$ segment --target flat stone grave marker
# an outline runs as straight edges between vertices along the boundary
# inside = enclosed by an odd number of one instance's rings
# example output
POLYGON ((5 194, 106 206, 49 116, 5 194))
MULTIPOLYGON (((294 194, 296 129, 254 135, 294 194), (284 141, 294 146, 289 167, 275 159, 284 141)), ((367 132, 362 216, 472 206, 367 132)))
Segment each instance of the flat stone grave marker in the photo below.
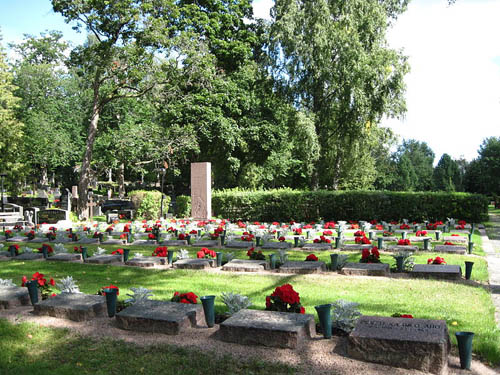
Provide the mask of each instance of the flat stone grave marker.
POLYGON ((43 254, 41 253, 36 253, 32 252, 34 253, 23 253, 19 255, 14 258, 16 260, 44 260, 43 254))
POLYGON ((213 267, 215 267, 216 261, 217 260, 211 259, 181 259, 173 263, 173 267, 175 268, 184 269, 205 269, 213 267))
POLYGON ((188 304, 165 301, 149 300, 142 303, 136 303, 116 314, 116 320, 118 327, 128 330, 147 332, 162 333, 172 335, 177 335, 189 328, 204 324, 204 313, 201 304, 188 304))
POLYGON ((409 238, 411 242, 424 242, 425 239, 427 239, 431 240, 432 243, 433 239, 434 238, 427 236, 425 236, 417 237, 416 236, 414 237, 409 238))
POLYGON ((292 244, 288 242, 267 242, 262 245, 262 249, 288 249, 292 247, 292 244))
POLYGON ((41 210, 37 212, 37 223, 42 224, 44 223, 49 224, 56 224, 58 221, 63 220, 69 220, 69 211, 57 209, 48 209, 46 210, 41 210))
POLYGON ((227 248, 246 249, 248 249, 252 247, 254 247, 254 245, 252 242, 244 241, 230 241, 224 246, 227 248))
POLYGON ((367 244, 343 244, 340 250, 352 251, 357 250, 370 249, 374 246, 373 245, 367 244))
POLYGON ((28 241, 28 242, 35 243, 43 243, 48 242, 48 239, 47 238, 35 237, 33 239, 28 241))
POLYGON ((167 246, 187 246, 187 240, 166 240, 162 242, 162 245, 167 246))
POLYGON ((10 253, 9 251, 1 251, 0 254, 0 258, 4 258, 6 259, 11 258, 10 253))
POLYGON ((218 333, 220 340, 235 343, 249 345, 262 345, 270 347, 287 348, 294 349, 301 346, 302 342, 316 336, 314 316, 310 314, 304 314, 269 311, 243 309, 236 313, 228 319, 221 323, 218 333))
POLYGON ((434 247, 434 251, 437 252, 451 253, 460 254, 466 254, 467 252, 467 248, 463 246, 451 245, 437 245, 435 246, 434 247))
POLYGON ((215 247, 218 245, 218 241, 214 241, 209 240, 205 241, 198 241, 192 244, 193 246, 198 247, 207 247, 207 248, 211 247, 215 247))
POLYGON ((30 305, 30 300, 27 287, 21 287, 13 286, 15 287, 0 286, 0 310, 5 309, 11 309, 18 306, 25 305, 30 305))
POLYGON ((97 238, 93 238, 84 237, 80 238, 79 239, 79 240, 74 243, 83 244, 95 244, 99 243, 99 240, 97 238))
POLYGON ((146 268, 156 267, 161 266, 163 266, 167 264, 167 258, 165 257, 147 256, 142 256, 144 257, 139 257, 130 259, 125 262, 126 265, 131 266, 146 268))
POLYGON ((443 236, 443 241, 447 242, 445 241, 460 243, 466 243, 468 242, 468 238, 467 237, 459 236, 445 236, 444 238, 443 236))
POLYGON ((419 251, 419 247, 418 246, 406 245, 393 245, 395 246, 390 246, 382 250, 384 250, 392 252, 406 251, 411 252, 415 252, 419 251))
POLYGON ((283 273, 307 274, 312 273, 317 273, 326 272, 327 268, 325 263, 320 261, 288 261, 279 267, 278 272, 283 273))
POLYGON ((23 236, 15 236, 6 240, 6 242, 26 242, 28 241, 27 237, 23 236))
POLYGON ((234 259, 229 262, 225 264, 222 268, 223 271, 231 271, 252 272, 264 271, 267 267, 267 260, 252 260, 234 259))
POLYGON ((304 250, 316 251, 320 251, 331 250, 332 248, 332 244, 324 243, 307 243, 301 248, 304 250))
POLYGON ((352 275, 373 276, 388 276, 389 272, 389 264, 381 263, 346 263, 344 267, 341 269, 340 273, 346 275, 352 275))
POLYGON ((65 262, 77 261, 81 262, 83 260, 82 255, 83 254, 77 253, 61 253, 49 257, 47 260, 54 261, 67 261, 65 262))
POLYGON ((400 318, 368 316, 361 316, 358 320, 355 328, 348 337, 348 356, 360 360, 409 369, 414 369, 439 375, 446 374, 448 370, 448 356, 451 346, 446 322, 442 320, 435 320, 400 318))
POLYGON ((411 276, 416 277, 432 278, 445 279, 461 279, 461 267, 457 265, 442 265, 420 264, 415 264, 410 274, 411 276))
POLYGON ((62 318, 77 321, 81 321, 90 320, 96 317, 104 316, 107 310, 106 305, 106 300, 104 296, 96 295, 89 295, 81 293, 62 293, 42 301, 34 305, 34 313, 38 315, 46 315, 58 318, 62 318))
POLYGON ((121 255, 109 255, 103 254, 105 255, 95 255, 91 257, 89 257, 85 259, 85 263, 98 264, 122 263, 123 256, 121 255))
POLYGON ((384 242, 396 242, 400 239, 401 239, 400 237, 396 237, 392 236, 387 237, 379 236, 379 237, 383 238, 384 242))
POLYGON ((157 244, 158 243, 154 240, 136 240, 131 244, 134 245, 149 245, 149 246, 157 244))
POLYGON ((111 239, 107 239, 101 242, 101 244, 106 245, 123 245, 125 240, 117 239, 109 238, 111 239))

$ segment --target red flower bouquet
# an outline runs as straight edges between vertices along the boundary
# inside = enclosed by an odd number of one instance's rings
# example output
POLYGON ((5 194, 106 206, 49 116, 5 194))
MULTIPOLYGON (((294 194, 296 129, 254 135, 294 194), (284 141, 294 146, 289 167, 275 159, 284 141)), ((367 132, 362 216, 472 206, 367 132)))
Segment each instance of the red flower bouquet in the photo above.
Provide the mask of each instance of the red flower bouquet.
POLYGON ((192 292, 185 293, 175 292, 174 293, 174 294, 170 301, 175 302, 189 304, 197 304, 197 300, 198 296, 192 292))
POLYGON ((446 264, 446 260, 445 262, 444 258, 438 256, 433 259, 431 258, 428 259, 427 264, 431 264, 435 265, 446 264))
POLYGON ((331 243, 331 240, 327 238, 323 235, 321 235, 319 239, 317 238, 312 241, 315 243, 331 243))
POLYGON ((409 239, 402 239, 398 240, 397 244, 400 246, 407 246, 411 245, 411 243, 409 239))
POLYGON ((365 249, 362 252, 362 256, 360 260, 360 263, 380 263, 380 254, 377 247, 375 245, 371 250, 365 249))
POLYGON ((197 252, 197 258, 199 259, 208 258, 208 259, 217 257, 215 251, 211 250, 210 250, 207 248, 201 248, 201 250, 197 252))
POLYGON ((319 260, 315 254, 310 254, 306 257, 305 261, 317 261, 319 260))
POLYGON ((167 257, 167 247, 165 246, 161 247, 157 247, 152 254, 152 256, 161 257, 167 257))
POLYGON ((283 286, 277 287, 271 295, 266 297, 266 310, 274 311, 289 312, 305 314, 305 310, 300 303, 300 297, 298 293, 293 289, 292 285, 288 284, 284 284, 283 286))
POLYGON ((255 251, 255 249, 253 247, 247 251, 247 257, 248 255, 251 260, 265 260, 265 255, 259 250, 260 251, 255 251))
POLYGON ((120 248, 118 249, 117 249, 111 252, 111 255, 123 255, 124 251, 124 250, 120 248))
POLYGON ((117 297, 119 294, 119 289, 118 287, 113 285, 114 284, 111 284, 108 286, 101 287, 101 288, 98 294, 105 296, 107 294, 104 291, 104 289, 116 289, 117 291, 117 297))

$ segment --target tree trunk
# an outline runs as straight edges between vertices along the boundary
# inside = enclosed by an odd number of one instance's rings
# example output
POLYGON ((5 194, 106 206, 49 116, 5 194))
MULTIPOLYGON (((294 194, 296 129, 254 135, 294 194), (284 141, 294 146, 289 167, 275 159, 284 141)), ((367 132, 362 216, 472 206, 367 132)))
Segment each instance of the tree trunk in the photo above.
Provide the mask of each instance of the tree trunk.
POLYGON ((90 176, 90 166, 92 159, 93 147, 97 132, 98 123, 100 114, 99 99, 99 90, 98 79, 97 76, 94 82, 94 93, 92 113, 91 120, 89 125, 86 146, 85 152, 84 154, 80 171, 80 179, 78 185, 78 191, 79 197, 77 207, 77 212, 80 217, 88 217, 87 205, 88 199, 88 188, 90 176))
MULTIPOLYGON (((110 199, 112 198, 113 188, 111 184, 110 183, 107 193, 108 199, 110 199)), ((108 182, 112 183, 113 182, 112 177, 112 170, 110 167, 108 170, 108 182)))
POLYGON ((125 193, 124 174, 124 170, 125 168, 124 163, 121 163, 119 167, 118 177, 119 191, 119 197, 122 198, 124 197, 125 193))

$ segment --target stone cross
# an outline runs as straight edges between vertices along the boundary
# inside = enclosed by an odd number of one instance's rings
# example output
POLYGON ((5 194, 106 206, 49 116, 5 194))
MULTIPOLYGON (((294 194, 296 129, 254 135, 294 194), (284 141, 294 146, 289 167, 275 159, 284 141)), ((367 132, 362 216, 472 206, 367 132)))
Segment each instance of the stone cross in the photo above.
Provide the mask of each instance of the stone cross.
POLYGON ((94 208, 97 204, 93 201, 93 197, 91 194, 89 197, 89 202, 88 200, 87 206, 89 209, 89 218, 92 223, 93 220, 93 206, 94 208))

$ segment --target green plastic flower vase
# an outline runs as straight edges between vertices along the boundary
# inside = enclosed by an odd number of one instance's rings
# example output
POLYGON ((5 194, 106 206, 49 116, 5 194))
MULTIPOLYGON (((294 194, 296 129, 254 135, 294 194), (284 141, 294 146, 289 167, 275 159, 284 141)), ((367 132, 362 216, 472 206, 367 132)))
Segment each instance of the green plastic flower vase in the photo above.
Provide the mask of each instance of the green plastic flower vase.
POLYGON ((471 233, 474 233, 475 229, 475 225, 473 222, 471 225, 471 233))
POLYGON ((104 294, 105 293, 107 309, 108 315, 110 318, 115 316, 116 312, 117 293, 117 289, 111 288, 107 288, 103 289, 104 294))
POLYGON ((191 243, 191 236, 189 235, 186 236, 187 244, 190 245, 191 243))
POLYGON ((403 272, 404 261, 404 257, 402 256, 399 256, 395 257, 396 261, 397 272, 403 272))
POLYGON ((216 252, 216 259, 217 267, 221 267, 222 265, 222 261, 223 253, 221 252, 216 252))
POLYGON ((315 306, 319 319, 322 332, 325 339, 327 339, 331 338, 332 334, 332 326, 331 311, 332 305, 330 304, 323 304, 325 305, 321 305, 315 306))
POLYGON ((384 239, 383 237, 378 237, 377 240, 377 245, 378 249, 383 249, 383 245, 384 239))
POLYGON ((404 241, 407 237, 407 233, 408 232, 404 231, 402 232, 401 233, 401 237, 404 241))
POLYGON ((271 269, 275 269, 276 267, 276 254, 271 254, 269 255, 270 263, 270 267, 271 269))
POLYGON ((133 242, 133 236, 131 232, 128 232, 127 235, 127 241, 129 244, 133 242))
POLYGON ((466 280, 470 280, 471 275, 474 262, 469 261, 465 261, 465 278, 466 280))
POLYGON ((472 254, 473 250, 474 244, 473 242, 469 242, 468 245, 468 253, 471 254, 472 254))
POLYGON ((421 228, 420 225, 416 225, 418 224, 414 225, 414 232, 420 231, 421 228))
POLYGON ((11 257, 15 257, 16 255, 16 247, 14 245, 10 245, 9 248, 10 255, 11 257))
POLYGON ((47 259, 48 257, 48 249, 46 245, 42 245, 42 253, 44 258, 47 259))
POLYGON ((338 260, 339 254, 335 253, 331 254, 330 253, 331 263, 331 271, 337 271, 338 269, 338 260))
POLYGON ((124 249, 123 252, 123 262, 127 262, 129 258, 129 255, 130 249, 124 249))
POLYGON ((34 304, 38 303, 38 282, 37 280, 33 280, 31 281, 25 283, 25 284, 28 289, 29 297, 32 305, 36 305, 34 304))
POLYGON ((341 238, 340 235, 337 237, 335 237, 335 249, 341 248, 340 247, 340 242, 341 238))
POLYGON ((392 232, 393 228, 393 226, 394 225, 390 224, 388 226, 388 231, 391 232, 392 232))
POLYGON ((424 245, 423 250, 429 250, 430 240, 429 238, 425 238, 423 242, 424 245))
POLYGON ((223 234, 221 235, 220 236, 221 242, 221 246, 224 246, 225 244, 225 237, 227 237, 223 234))
POLYGON ((472 242, 472 235, 474 234, 471 233, 466 234, 468 235, 468 242, 472 242))
POLYGON ((204 296, 200 297, 202 304, 204 312, 205 318, 206 323, 209 328, 213 327, 215 323, 215 308, 214 303, 215 297, 214 295, 210 295, 208 296, 204 296))
POLYGON ((369 231, 368 233, 369 237, 369 240, 374 240, 374 233, 373 231, 369 231))
POLYGON ((254 237, 256 238, 256 245, 257 247, 261 246, 261 237, 259 236, 254 237))
POLYGON ((84 260, 88 258, 87 248, 86 247, 82 247, 82 259, 84 260))
POLYGON ((297 248, 299 243, 299 238, 300 237, 296 236, 294 238, 294 247, 297 248))
POLYGON ((457 339, 460 361, 461 368, 464 369, 470 370, 472 355, 472 344, 474 333, 472 332, 456 332, 455 335, 457 339))
POLYGON ((175 251, 173 250, 167 250, 167 260, 169 265, 172 265, 173 261, 173 256, 175 251))
POLYGON ((435 231, 435 237, 436 241, 440 241, 441 236, 441 232, 439 231, 435 231))

